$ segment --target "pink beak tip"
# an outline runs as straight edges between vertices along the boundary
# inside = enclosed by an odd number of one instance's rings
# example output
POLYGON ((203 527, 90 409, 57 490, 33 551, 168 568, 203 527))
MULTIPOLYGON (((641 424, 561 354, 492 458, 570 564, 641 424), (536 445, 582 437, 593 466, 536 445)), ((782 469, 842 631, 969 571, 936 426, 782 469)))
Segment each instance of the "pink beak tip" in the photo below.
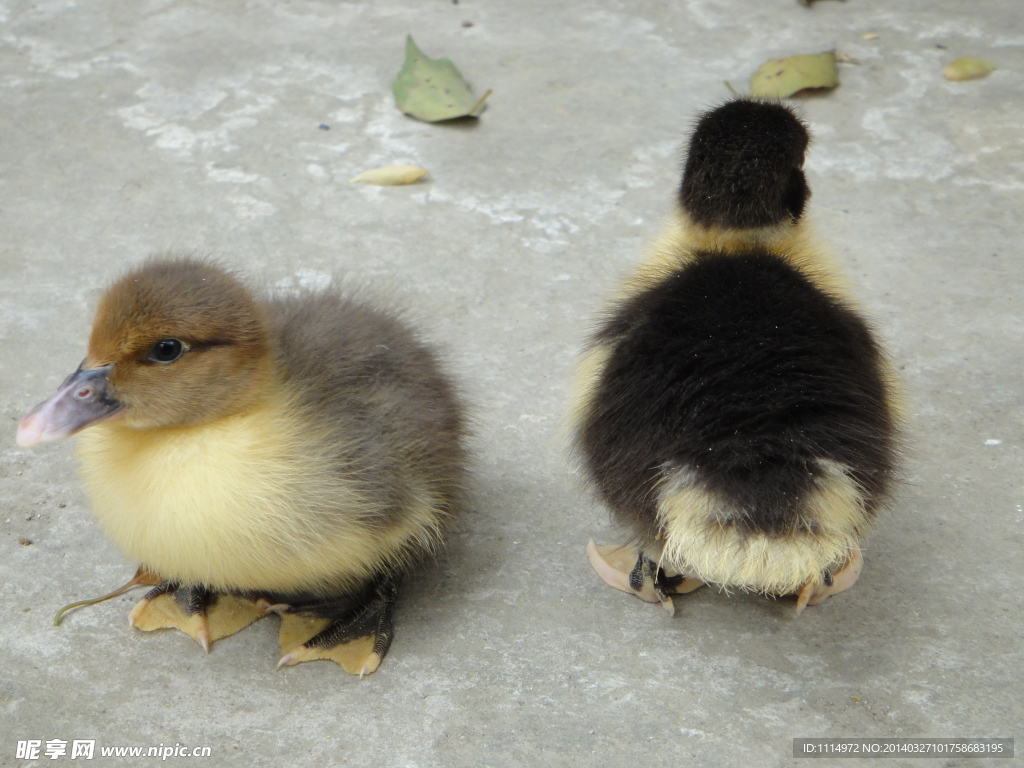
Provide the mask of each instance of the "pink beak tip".
POLYGON ((37 445, 41 440, 41 433, 31 416, 26 416, 19 424, 16 435, 16 442, 18 446, 27 448, 37 445))

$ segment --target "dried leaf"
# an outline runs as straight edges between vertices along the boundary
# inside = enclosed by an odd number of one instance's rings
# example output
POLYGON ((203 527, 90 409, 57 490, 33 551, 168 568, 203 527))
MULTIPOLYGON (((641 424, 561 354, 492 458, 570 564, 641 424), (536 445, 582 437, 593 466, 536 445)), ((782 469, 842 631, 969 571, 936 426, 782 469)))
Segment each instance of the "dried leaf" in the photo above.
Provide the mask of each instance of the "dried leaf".
POLYGON ((806 89, 825 88, 833 88, 839 85, 835 53, 831 51, 817 54, 801 55, 766 61, 750 78, 750 96, 762 98, 785 98, 806 89))
POLYGON ((448 58, 430 59, 417 47, 411 35, 407 37, 405 62, 392 85, 396 106, 407 115, 428 122, 438 122, 463 117, 477 116, 490 92, 477 99, 457 68, 448 58))
POLYGON ((405 165, 387 166, 369 170, 361 173, 349 180, 349 184, 371 184, 383 186, 390 186, 407 185, 417 182, 427 174, 427 170, 417 166, 405 165))
POLYGON ((983 59, 967 57, 957 59, 946 65, 943 71, 944 77, 948 80, 957 82, 983 78, 995 70, 995 66, 983 59))

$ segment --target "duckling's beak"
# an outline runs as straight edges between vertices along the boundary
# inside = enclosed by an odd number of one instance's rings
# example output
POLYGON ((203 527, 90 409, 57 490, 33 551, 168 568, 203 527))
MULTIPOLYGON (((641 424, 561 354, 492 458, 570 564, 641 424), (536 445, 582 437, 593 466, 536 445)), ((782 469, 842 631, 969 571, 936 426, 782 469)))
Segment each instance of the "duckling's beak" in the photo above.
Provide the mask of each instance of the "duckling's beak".
POLYGON ((30 447, 42 442, 56 441, 72 435, 88 426, 109 418, 121 410, 123 404, 109 394, 109 379, 110 365, 94 369, 83 369, 81 364, 78 369, 64 381, 53 396, 36 406, 19 424, 16 440, 19 446, 30 447))

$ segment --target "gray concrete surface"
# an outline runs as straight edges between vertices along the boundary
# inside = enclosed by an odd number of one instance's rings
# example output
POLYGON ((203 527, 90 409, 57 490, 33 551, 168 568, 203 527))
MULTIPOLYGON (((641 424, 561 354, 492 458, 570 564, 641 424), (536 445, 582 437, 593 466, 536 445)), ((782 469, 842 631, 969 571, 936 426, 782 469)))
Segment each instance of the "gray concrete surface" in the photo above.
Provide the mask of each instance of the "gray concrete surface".
MULTIPOLYGON (((15 765, 18 739, 95 739, 99 745, 210 745, 207 765, 498 766, 763 766, 808 764, 790 757, 793 737, 998 736, 1024 738, 1021 585, 1024 494, 1021 219, 1024 212, 1024 17, 1019 0, 854 0, 803 7, 794 0, 682 0, 678 2, 413 0, 366 2, 155 0, 1 0, 0 7, 0 395, 0 532, 0 765, 15 765), (276 628, 270 619, 216 645, 208 657, 181 634, 143 635, 125 626, 132 596, 77 612, 55 629, 50 620, 58 606, 120 585, 135 567, 101 536, 87 509, 68 442, 26 451, 14 446, 15 422, 78 364, 99 291, 127 266, 165 248, 216 253, 271 286, 316 283, 337 271, 358 282, 391 286, 445 350, 477 412, 475 495, 443 562, 406 587, 396 642, 380 673, 361 681, 324 662, 276 672, 276 628), (600 584, 583 557, 587 537, 616 541, 605 511, 576 486, 560 431, 573 359, 608 286, 635 262, 670 207, 682 140, 696 112, 727 97, 723 79, 738 85, 766 58, 834 48, 860 62, 841 66, 841 88, 799 102, 816 138, 808 160, 812 219, 845 268, 903 373, 912 421, 906 484, 872 538, 859 586, 794 620, 791 603, 704 590, 680 600, 675 618, 600 584), (453 57, 478 91, 495 90, 479 123, 431 127, 397 112, 389 88, 410 31, 429 55, 453 57), (409 188, 350 188, 346 179, 367 168, 406 161, 427 167, 431 180, 409 188), (1000 68, 986 80, 955 84, 941 79, 942 64, 960 55, 984 55, 1000 68)), ((948 759, 888 761, 894 765, 963 765, 948 759)), ((96 756, 94 765, 152 764, 96 756)))

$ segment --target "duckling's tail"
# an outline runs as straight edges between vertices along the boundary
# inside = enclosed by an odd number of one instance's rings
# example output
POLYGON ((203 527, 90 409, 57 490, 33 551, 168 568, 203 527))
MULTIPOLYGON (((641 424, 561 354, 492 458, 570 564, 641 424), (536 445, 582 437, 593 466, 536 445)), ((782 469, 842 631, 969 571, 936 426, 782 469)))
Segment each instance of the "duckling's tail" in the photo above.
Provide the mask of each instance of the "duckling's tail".
POLYGON ((877 505, 854 478, 850 468, 828 459, 802 463, 804 478, 797 478, 799 467, 792 465, 765 470, 742 480, 732 477, 730 489, 717 486, 689 471, 671 472, 658 497, 658 516, 663 528, 662 564, 706 582, 772 594, 789 594, 808 584, 831 584, 830 575, 841 571, 859 552, 860 543, 867 531, 877 505))

